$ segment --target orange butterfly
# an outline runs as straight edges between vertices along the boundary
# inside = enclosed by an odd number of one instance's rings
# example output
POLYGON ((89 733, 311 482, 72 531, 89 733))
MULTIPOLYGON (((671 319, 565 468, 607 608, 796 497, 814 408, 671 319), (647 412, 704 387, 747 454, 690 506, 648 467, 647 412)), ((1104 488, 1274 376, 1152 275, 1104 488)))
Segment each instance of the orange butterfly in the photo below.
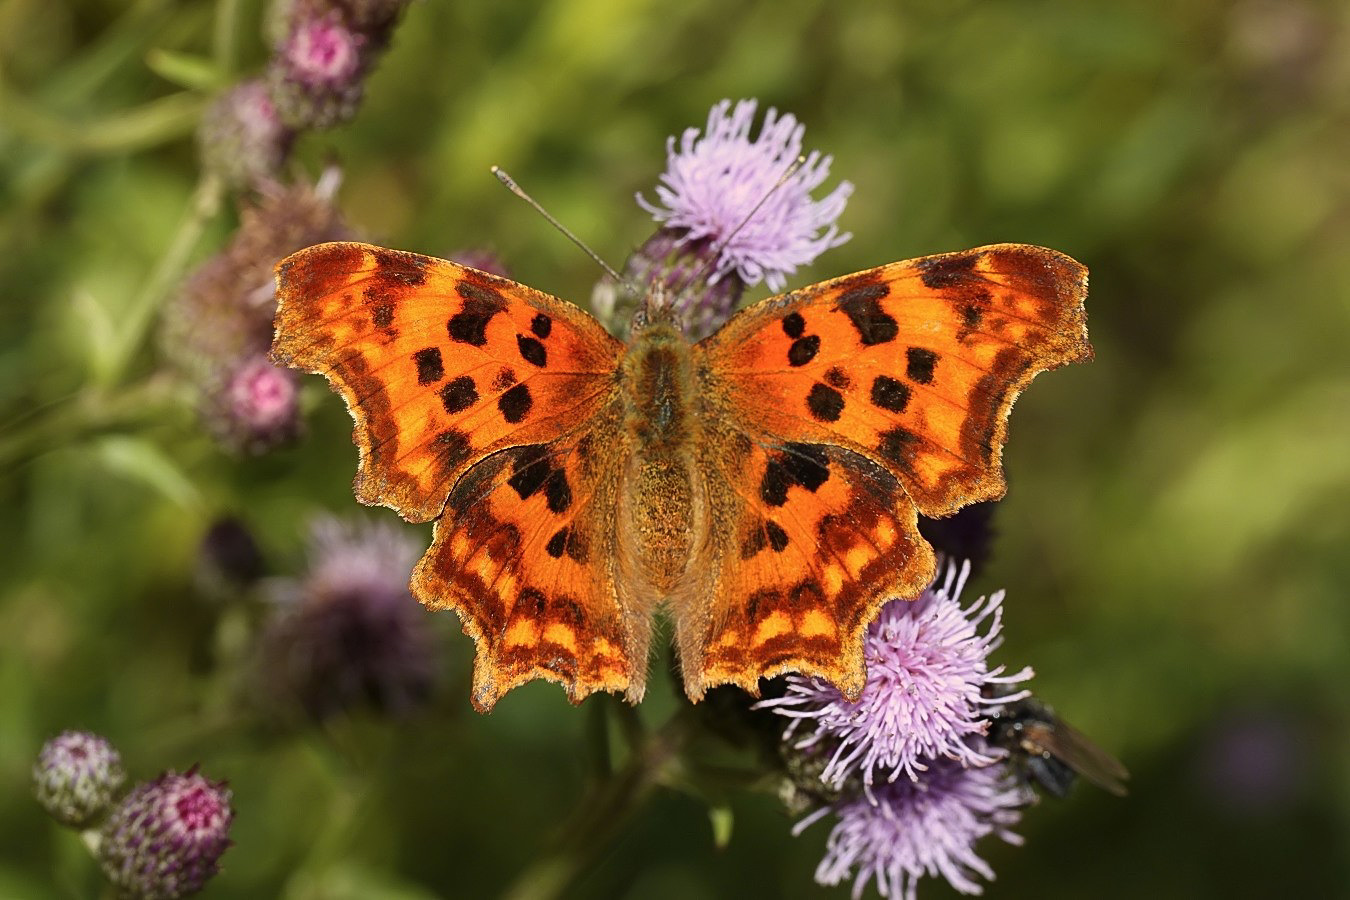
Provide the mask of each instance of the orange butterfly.
POLYGON ((935 574, 934 552, 917 531, 917 513, 940 517, 1005 492, 1000 459, 1011 404, 1037 372, 1092 357, 1085 324, 1086 268, 1047 248, 1006 244, 894 263, 767 299, 740 312, 698 344, 659 315, 621 343, 581 309, 521 284, 443 260, 356 243, 327 243, 298 252, 279 264, 275 360, 326 376, 349 404, 361 457, 354 489, 360 502, 390 506, 412 522, 435 520, 434 542, 413 573, 412 592, 428 607, 454 609, 477 646, 472 702, 485 712, 508 690, 537 677, 562 683, 573 703, 599 689, 643 697, 653 614, 664 604, 670 614, 687 693, 694 701, 726 682, 757 693, 759 679, 791 671, 820 675, 854 698, 864 686, 863 631, 887 598, 916 596, 935 574))

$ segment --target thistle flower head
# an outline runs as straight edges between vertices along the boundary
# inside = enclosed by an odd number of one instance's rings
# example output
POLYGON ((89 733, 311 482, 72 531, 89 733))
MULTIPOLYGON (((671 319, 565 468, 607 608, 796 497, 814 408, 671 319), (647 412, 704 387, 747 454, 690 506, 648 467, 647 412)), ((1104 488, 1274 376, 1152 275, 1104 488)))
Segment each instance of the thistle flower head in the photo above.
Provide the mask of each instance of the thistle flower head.
POLYGON ((275 366, 264 356, 258 355, 245 359, 225 375, 209 401, 208 423, 222 444, 232 450, 247 453, 260 453, 293 440, 300 428, 297 378, 293 371, 275 366))
POLYGON ((166 357, 198 390, 201 413, 215 435, 230 449, 258 452, 286 441, 296 430, 294 375, 271 366, 265 358, 271 344, 275 309, 274 265, 285 255, 315 243, 351 237, 333 203, 337 172, 331 169, 316 185, 264 186, 257 201, 244 206, 239 230, 227 246, 192 273, 167 306, 160 340, 166 357))
POLYGON ((329 14, 316 17, 297 17, 280 53, 293 76, 300 81, 313 86, 340 84, 353 78, 362 66, 361 50, 367 39, 363 35, 347 27, 337 14, 329 14))
POLYGON ((295 129, 331 127, 353 118, 363 95, 365 78, 370 66, 373 48, 367 36, 349 26, 339 13, 315 8, 309 3, 296 3, 286 35, 269 63, 266 81, 282 122, 295 129))
POLYGON ((254 79, 242 82, 218 97, 206 111, 198 135, 203 166, 235 186, 257 186, 277 175, 293 142, 294 132, 281 122, 266 86, 261 80, 254 79))
POLYGON ((125 773, 118 751, 103 737, 88 732, 66 731, 44 744, 33 767, 34 792, 41 805, 61 824, 73 827, 83 827, 103 813, 125 780, 125 773))
POLYGON ((169 772, 152 781, 137 785, 109 816, 102 829, 98 852, 101 866, 108 879, 123 892, 144 900, 171 900, 198 892, 218 872, 220 857, 230 845, 228 833, 233 817, 229 791, 224 782, 210 782, 194 769, 182 774, 169 772))
POLYGON ((984 735, 987 725, 980 711, 991 702, 981 695, 985 686, 1014 684, 1031 678, 1030 668, 1005 676, 1003 667, 990 667, 987 656, 1001 643, 1002 591, 962 607, 959 597, 969 571, 969 564, 949 564, 944 577, 912 602, 895 600, 884 606, 864 638, 867 681, 858 702, 850 702, 831 684, 815 676, 790 675, 784 695, 760 704, 791 719, 783 737, 806 749, 822 741, 833 750, 820 778, 837 786, 859 770, 868 792, 878 780, 893 782, 902 774, 913 781, 937 759, 951 759, 969 767, 992 764, 997 758, 972 739, 984 735))
POLYGON ((962 894, 982 894, 978 879, 993 880, 992 868, 973 850, 977 841, 992 833, 1015 845, 1022 840, 1009 829, 1020 820, 1020 810, 1032 800, 1028 790, 1002 765, 968 768, 952 758, 932 761, 918 780, 903 779, 877 786, 871 798, 860 796, 820 810, 799 822, 793 833, 800 832, 832 810, 839 817, 828 838, 826 853, 815 873, 816 882, 835 886, 853 877, 853 897, 858 899, 873 879, 881 896, 914 900, 918 879, 941 876, 962 894))
POLYGON ((262 639, 267 686, 281 688, 287 700, 296 701, 315 719, 367 702, 387 712, 404 712, 427 697, 434 683, 438 661, 430 621, 408 591, 410 570, 421 552, 415 540, 392 524, 348 524, 326 517, 314 522, 309 548, 310 568, 303 580, 278 582, 276 589, 279 611, 262 639))
POLYGON ((781 290, 797 267, 811 263, 819 254, 848 240, 835 223, 852 191, 852 185, 843 181, 821 201, 813 200, 810 193, 827 179, 832 158, 812 150, 803 165, 780 187, 778 181, 801 154, 804 128, 792 115, 769 109, 754 141, 749 138, 758 102, 743 99, 734 106, 726 99, 713 107, 702 135, 697 128, 686 129, 677 143, 673 136, 667 144, 668 165, 656 190, 658 204, 638 195, 638 203, 685 243, 704 241, 719 248, 712 270, 713 281, 733 271, 747 286, 765 281, 771 290, 781 290))

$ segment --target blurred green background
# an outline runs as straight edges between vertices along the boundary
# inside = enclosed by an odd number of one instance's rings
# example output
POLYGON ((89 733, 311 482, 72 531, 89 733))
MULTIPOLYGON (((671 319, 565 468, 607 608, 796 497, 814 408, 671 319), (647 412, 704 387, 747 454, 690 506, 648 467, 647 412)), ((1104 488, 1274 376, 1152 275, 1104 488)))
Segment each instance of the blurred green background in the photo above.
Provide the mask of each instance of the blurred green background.
MULTIPOLYGON (((333 159, 345 170, 339 205, 367 238, 433 254, 489 246, 529 285, 584 302, 595 267, 486 173, 497 162, 616 265, 654 229, 632 194, 651 190, 664 164, 665 137, 702 122, 714 101, 748 96, 795 114, 857 192, 840 223, 854 238, 792 281, 796 285, 901 258, 1001 241, 1047 244, 1090 266, 1089 322, 1097 361, 1040 377, 1014 413, 996 553, 974 589, 1008 589, 1003 662, 1035 666, 1037 693, 1132 769, 1132 795, 1123 801, 1083 788, 1026 814, 1026 846, 981 845, 998 874, 988 897, 1350 896, 1350 364, 1350 6, 1301 0, 1084 4, 1063 0, 854 4, 681 2, 461 3, 427 0, 409 8, 352 124, 303 137, 296 156, 312 175, 333 159)), ((162 364, 140 325, 141 300, 184 273, 158 267, 181 233, 198 174, 193 131, 208 94, 180 89, 155 71, 164 51, 211 56, 222 18, 237 17, 236 73, 255 72, 266 57, 260 1, 3 0, 0 4, 0 652, 0 897, 82 897, 98 883, 74 835, 51 825, 29 795, 29 766, 42 741, 67 726, 98 730, 118 744, 135 778, 197 762, 235 790, 235 842, 206 897, 474 897, 499 893, 543 850, 583 789, 585 716, 554 685, 530 684, 481 717, 467 703, 471 644, 447 613, 445 681, 429 710, 397 721, 364 712, 320 728, 264 728, 221 716, 234 685, 211 665, 222 642, 221 617, 193 588, 198 541, 213 518, 232 512, 256 531, 275 575, 298 571, 305 519, 318 510, 357 514, 349 488, 356 457, 342 404, 311 378, 313 414, 301 445, 255 459, 221 453, 183 407, 138 414, 123 391, 162 364)), ((578 896, 845 896, 812 884, 826 826, 796 838, 773 796, 737 792, 731 844, 715 850, 705 807, 686 795, 659 792, 576 888, 578 896)), ((237 221, 228 204, 185 249, 194 264, 220 249, 237 221)), ((639 715, 659 722, 675 704, 660 673, 639 715)), ((950 896, 945 884, 924 883, 922 897, 950 896)))

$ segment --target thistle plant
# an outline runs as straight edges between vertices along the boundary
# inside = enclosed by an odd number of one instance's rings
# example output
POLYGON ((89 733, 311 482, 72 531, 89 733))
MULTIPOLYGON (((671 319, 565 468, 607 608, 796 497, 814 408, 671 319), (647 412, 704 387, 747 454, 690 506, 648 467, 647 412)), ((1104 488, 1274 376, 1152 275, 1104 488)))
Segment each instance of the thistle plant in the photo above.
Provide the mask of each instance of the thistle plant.
POLYGON ((231 844, 228 834, 234 814, 227 784, 206 779, 195 767, 181 774, 170 771, 121 792, 126 776, 119 753, 106 738, 88 732, 66 731, 44 744, 33 770, 34 792, 39 802, 60 825, 81 830, 84 842, 116 895, 134 900, 175 900, 200 892, 218 872, 221 857, 231 844))

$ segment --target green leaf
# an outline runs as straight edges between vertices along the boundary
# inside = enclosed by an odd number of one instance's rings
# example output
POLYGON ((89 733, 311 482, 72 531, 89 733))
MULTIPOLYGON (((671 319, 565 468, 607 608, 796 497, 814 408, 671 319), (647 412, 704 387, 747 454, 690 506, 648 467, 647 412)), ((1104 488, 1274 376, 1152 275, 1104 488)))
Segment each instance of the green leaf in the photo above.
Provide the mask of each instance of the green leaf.
POLYGON ((143 483, 176 504, 190 510, 203 506, 203 498, 197 487, 179 467, 155 445, 142 438, 118 435, 102 438, 97 444, 95 450, 98 459, 111 471, 143 483))
POLYGON ((733 810, 729 803, 722 802, 717 805, 709 807, 708 812, 713 834, 714 847, 719 850, 723 850, 729 845, 732 835, 734 819, 733 810))
POLYGON ((148 67, 156 74, 179 87, 206 92, 215 92, 227 86, 229 82, 228 76, 212 59, 196 55, 156 48, 147 52, 145 60, 148 67))

